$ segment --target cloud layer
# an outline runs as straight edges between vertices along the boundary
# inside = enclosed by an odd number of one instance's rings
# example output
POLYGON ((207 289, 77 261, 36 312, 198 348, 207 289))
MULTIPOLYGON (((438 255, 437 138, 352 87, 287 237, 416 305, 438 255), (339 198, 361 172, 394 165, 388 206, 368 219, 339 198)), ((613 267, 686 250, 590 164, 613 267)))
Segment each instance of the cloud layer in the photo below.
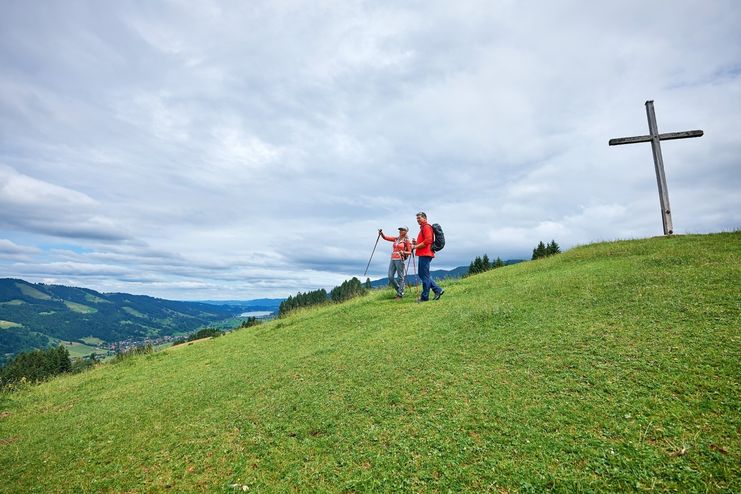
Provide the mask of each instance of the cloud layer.
MULTIPOLYGON (((181 299, 280 296, 321 287, 329 288, 350 277, 362 275, 379 226, 389 231, 407 223, 415 234, 414 214, 420 209, 445 227, 448 245, 432 266, 450 269, 484 253, 505 258, 527 258, 537 241, 555 239, 564 247, 595 241, 649 236, 662 233, 656 185, 649 144, 607 147, 609 138, 648 133, 643 102, 654 99, 660 132, 704 129, 704 138, 663 143, 675 229, 679 233, 726 230, 741 227, 738 116, 741 112, 741 6, 730 0, 712 2, 699 9, 690 1, 605 4, 590 2, 397 2, 324 1, 316 2, 80 2, 8 3, 0 23, 0 275, 181 299)), ((384 276, 388 245, 380 245, 370 275, 384 276)))

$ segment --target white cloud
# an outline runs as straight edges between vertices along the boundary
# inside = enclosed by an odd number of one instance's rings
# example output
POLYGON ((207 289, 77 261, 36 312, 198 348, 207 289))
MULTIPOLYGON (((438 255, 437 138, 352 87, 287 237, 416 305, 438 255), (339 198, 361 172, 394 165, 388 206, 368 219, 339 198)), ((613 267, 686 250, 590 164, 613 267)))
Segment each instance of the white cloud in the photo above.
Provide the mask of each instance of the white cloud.
POLYGON ((23 261, 29 261, 34 255, 38 254, 42 251, 36 247, 19 245, 10 240, 0 238, 0 259, 23 261))
POLYGON ((115 221, 96 212, 102 206, 95 200, 83 193, 40 180, 18 172, 11 167, 0 165, 0 208, 3 212, 0 224, 5 228, 31 231, 55 236, 89 238, 103 240, 118 240, 124 238, 122 232, 116 228, 115 221))
MULTIPOLYGON (((406 222, 416 235, 414 214, 421 209, 445 227, 448 246, 435 262, 435 268, 468 264, 475 255, 528 258, 537 241, 554 239, 563 246, 659 234, 661 226, 651 152, 647 144, 610 148, 608 138, 647 133, 643 101, 654 98, 661 132, 702 128, 704 138, 667 142, 663 148, 676 231, 703 232, 737 228, 741 225, 738 119, 741 109, 741 6, 731 0, 718 0, 698 9, 691 1, 607 4, 596 2, 429 2, 414 4, 322 0, 318 2, 151 2, 144 5, 52 2, 13 4, 0 21, 0 181, 0 237, 37 250, 5 255, 0 267, 12 276, 40 279, 45 275, 104 290, 132 291, 174 298, 253 298, 330 286, 363 271, 379 227, 391 230, 406 222), (74 245, 68 250, 43 247, 56 241, 74 245)), ((385 250, 370 267, 373 277, 386 275, 385 250)))
POLYGON ((87 208, 95 206, 96 202, 91 198, 81 193, 24 175, 9 167, 0 165, 0 198, 4 207, 23 206, 36 206, 68 208, 87 208))

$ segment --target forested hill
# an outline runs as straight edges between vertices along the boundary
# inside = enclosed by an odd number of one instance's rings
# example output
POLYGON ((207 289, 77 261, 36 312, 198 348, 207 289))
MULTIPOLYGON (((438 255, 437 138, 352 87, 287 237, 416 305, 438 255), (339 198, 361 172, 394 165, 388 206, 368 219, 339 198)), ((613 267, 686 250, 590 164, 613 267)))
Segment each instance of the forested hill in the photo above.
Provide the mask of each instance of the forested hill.
POLYGON ((40 348, 52 343, 55 339, 71 341, 92 337, 108 342, 167 335, 195 330, 203 325, 228 318, 242 311, 241 307, 190 302, 173 301, 144 296, 119 293, 100 293, 90 289, 70 287, 58 285, 32 284, 21 279, 0 279, 0 359, 5 355, 32 348, 40 348))

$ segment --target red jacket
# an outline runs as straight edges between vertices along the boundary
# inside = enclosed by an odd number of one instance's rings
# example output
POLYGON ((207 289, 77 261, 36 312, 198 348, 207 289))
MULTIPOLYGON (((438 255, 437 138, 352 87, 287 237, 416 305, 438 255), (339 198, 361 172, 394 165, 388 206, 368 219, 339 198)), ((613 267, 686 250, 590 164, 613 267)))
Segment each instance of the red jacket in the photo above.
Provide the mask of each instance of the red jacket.
POLYGON ((422 244, 420 243, 425 242, 425 244, 422 248, 416 249, 416 256, 426 256, 435 257, 434 253, 431 248, 434 240, 434 235, 432 227, 429 223, 426 223, 421 226, 420 232, 417 238, 417 244, 422 244))

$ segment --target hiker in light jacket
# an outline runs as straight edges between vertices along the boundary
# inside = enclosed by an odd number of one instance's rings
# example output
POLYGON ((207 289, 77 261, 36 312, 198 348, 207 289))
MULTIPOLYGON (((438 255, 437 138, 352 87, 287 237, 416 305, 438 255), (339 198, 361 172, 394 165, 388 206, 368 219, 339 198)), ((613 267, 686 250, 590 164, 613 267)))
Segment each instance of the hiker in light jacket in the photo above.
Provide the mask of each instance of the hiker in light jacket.
POLYGON ((388 278, 389 282, 396 291, 396 299, 400 299, 404 296, 405 280, 405 266, 404 261, 408 258, 411 253, 411 243, 407 237, 408 227, 404 226, 398 228, 400 234, 396 237, 384 235, 383 229, 379 229, 379 235, 385 240, 393 242, 393 246, 388 273, 388 278))

